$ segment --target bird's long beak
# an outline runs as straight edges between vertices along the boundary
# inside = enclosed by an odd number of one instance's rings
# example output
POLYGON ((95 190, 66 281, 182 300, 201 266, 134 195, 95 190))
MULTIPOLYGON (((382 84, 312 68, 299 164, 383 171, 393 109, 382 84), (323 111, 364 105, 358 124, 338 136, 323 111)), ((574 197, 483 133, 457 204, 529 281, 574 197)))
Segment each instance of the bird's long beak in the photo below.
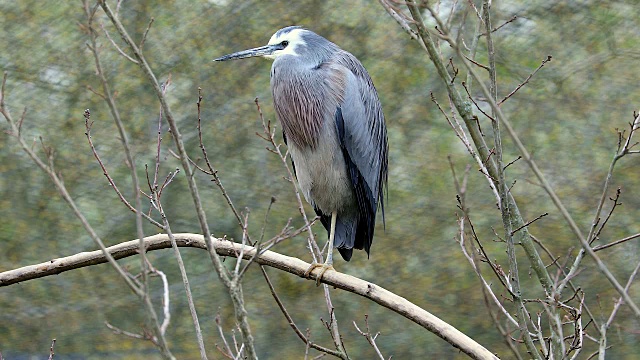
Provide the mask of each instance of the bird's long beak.
POLYGON ((267 56, 271 55, 275 51, 281 49, 278 44, 274 45, 268 45, 251 49, 246 50, 230 54, 214 59, 213 61, 222 61, 240 59, 251 57, 262 56, 267 56))

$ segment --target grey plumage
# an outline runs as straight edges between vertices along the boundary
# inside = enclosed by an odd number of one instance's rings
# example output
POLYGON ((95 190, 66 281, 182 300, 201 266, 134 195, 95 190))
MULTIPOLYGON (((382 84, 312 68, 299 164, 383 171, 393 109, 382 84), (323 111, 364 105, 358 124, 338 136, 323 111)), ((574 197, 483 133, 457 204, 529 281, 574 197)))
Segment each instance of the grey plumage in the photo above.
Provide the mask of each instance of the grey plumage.
MULTIPOLYGON (((293 26, 281 29, 273 35, 268 45, 224 56, 215 60, 220 61, 255 56, 263 56, 274 60, 271 71, 271 86, 276 114, 282 125, 285 139, 289 147, 297 179, 306 199, 313 206, 331 237, 331 218, 336 215, 333 243, 345 260, 350 261, 353 249, 363 249, 369 254, 374 232, 376 212, 380 205, 384 221, 384 192, 387 181, 388 147, 385 122, 377 92, 367 71, 355 57, 319 35, 300 27, 293 26)), ((327 262, 330 267, 332 260, 330 247, 327 262)))

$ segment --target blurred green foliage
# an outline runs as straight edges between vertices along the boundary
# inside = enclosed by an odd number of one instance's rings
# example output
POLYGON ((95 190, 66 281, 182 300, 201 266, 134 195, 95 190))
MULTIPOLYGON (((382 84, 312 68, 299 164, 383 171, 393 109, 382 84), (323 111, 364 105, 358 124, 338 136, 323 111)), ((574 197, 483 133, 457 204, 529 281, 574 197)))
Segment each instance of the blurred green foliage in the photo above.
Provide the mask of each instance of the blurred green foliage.
MULTIPOLYGON (((376 283, 420 305, 506 359, 512 356, 487 314, 479 282, 456 244, 456 195, 447 155, 451 155, 458 175, 472 161, 428 96, 432 92, 442 106, 447 105, 446 93, 422 49, 404 33, 375 1, 190 1, 124 1, 119 13, 128 30, 139 39, 152 16, 155 20, 145 44, 145 53, 160 80, 172 76, 169 99, 193 158, 198 158, 196 119, 197 88, 203 89, 203 129, 208 152, 236 206, 250 212, 250 232, 259 234, 271 195, 277 198, 266 226, 266 236, 277 234, 289 217, 301 226, 293 195, 279 159, 265 150, 266 143, 254 134, 262 131, 253 98, 259 98, 267 119, 274 119, 269 86, 269 62, 255 59, 215 65, 210 60, 223 54, 265 44, 275 30, 291 24, 302 25, 326 37, 356 55, 368 69, 381 96, 389 130, 390 166, 386 230, 379 222, 370 260, 358 252, 350 263, 336 263, 337 269, 376 283)), ((638 69, 640 62, 639 6, 633 1, 594 1, 520 0, 494 3, 493 22, 498 25, 515 15, 519 17, 494 34, 498 59, 499 93, 506 96, 550 54, 554 59, 503 106, 526 145, 586 234, 617 142, 615 128, 625 128, 639 106, 638 69)), ((16 118, 27 107, 23 134, 38 149, 41 140, 56 150, 56 164, 78 205, 109 246, 135 237, 134 219, 111 190, 86 142, 82 110, 92 109, 94 143, 112 177, 129 199, 133 191, 117 133, 105 103, 89 89, 101 89, 88 48, 84 14, 79 2, 0 1, 0 70, 9 72, 5 102, 16 118)), ((136 332, 144 322, 144 310, 112 269, 105 264, 0 289, 0 350, 7 360, 47 354, 51 338, 57 338, 56 359, 121 359, 160 358, 151 344, 112 334, 103 322, 136 332)), ((4 131, 0 135, 0 272, 96 248, 47 178, 18 147, 14 139, 4 131)), ((352 294, 331 291, 347 349, 356 358, 374 358, 374 352, 350 322, 362 324, 366 313, 383 354, 398 359, 452 359, 465 357, 448 344, 409 321, 352 294)), ((136 66, 119 55, 101 31, 100 55, 131 139, 139 176, 144 179, 144 164, 154 164, 158 101, 136 66)), ((257 346, 262 359, 303 358, 304 347, 281 314, 257 268, 247 274, 244 291, 257 346)), ((508 177, 517 181, 513 191, 526 220, 545 212, 551 214, 533 224, 530 230, 557 256, 575 255, 579 245, 522 160, 509 167, 508 177)), ((214 320, 219 311, 228 335, 233 327, 232 308, 205 252, 187 249, 183 252, 210 358, 221 358, 213 345, 221 343, 214 320)), ((277 290, 301 329, 310 328, 312 340, 330 347, 330 337, 319 320, 328 318, 321 290, 311 282, 269 269, 277 290)), ((198 359, 197 344, 175 260, 169 250, 150 254, 155 266, 168 273, 171 283, 172 321, 168 335, 172 352, 180 359, 198 359)), ((612 191, 622 188, 622 203, 599 240, 601 244, 639 232, 640 156, 623 158, 615 172, 612 191)), ((501 232, 500 215, 485 181, 472 163, 467 200, 478 235, 493 258, 507 268, 504 249, 492 231, 501 232)), ((575 281, 583 289, 594 316, 601 321, 609 315, 616 293, 588 259, 575 281)), ((640 322, 623 306, 610 333, 608 359, 638 359, 640 322)), ((178 177, 165 193, 164 204, 175 233, 200 231, 184 179, 178 177)), ((213 235, 238 238, 242 233, 216 187, 200 173, 201 189, 213 235)), ((638 239, 598 253, 622 283, 640 260, 638 239)), ((525 298, 536 298, 542 294, 523 257, 519 262, 525 298)), ((302 236, 279 245, 276 251, 310 261, 302 236)), ((180 165, 169 152, 173 144, 165 128, 163 132, 161 173, 166 174, 180 165)), ((515 147, 505 138, 505 161, 517 158, 515 147)), ((154 298, 160 303, 161 282, 152 279, 154 298)), ((119 39, 105 17, 100 19, 116 43, 119 39)), ((582 359, 598 349, 593 343, 587 343, 582 359)), ((460 23, 463 11, 458 7, 452 23, 460 23)), ((138 259, 123 260, 135 272, 138 259)), ((486 63, 482 40, 478 61, 486 63)), ((324 240, 325 230, 316 225, 315 232, 324 240)), ((637 283, 630 296, 640 299, 637 283)), ((443 57, 448 58, 451 50, 442 45, 443 57)), ((146 225, 147 235, 158 231, 146 225)))

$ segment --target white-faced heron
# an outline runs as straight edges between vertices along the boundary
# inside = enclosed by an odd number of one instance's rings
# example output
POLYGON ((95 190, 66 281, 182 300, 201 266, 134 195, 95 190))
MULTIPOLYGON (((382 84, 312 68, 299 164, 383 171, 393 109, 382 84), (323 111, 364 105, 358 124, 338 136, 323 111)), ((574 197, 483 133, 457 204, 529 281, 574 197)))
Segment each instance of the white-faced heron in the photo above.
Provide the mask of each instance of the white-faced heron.
POLYGON ((285 141, 289 147, 295 173, 301 189, 307 201, 311 204, 329 233, 328 253, 325 265, 313 264, 306 273, 307 277, 315 267, 322 267, 317 279, 318 283, 327 269, 332 269, 332 254, 334 245, 346 261, 350 260, 353 249, 363 249, 369 254, 374 232, 376 212, 379 204, 384 218, 384 202, 383 193, 387 185, 388 154, 387 133, 383 114, 377 92, 369 75, 358 59, 333 43, 309 30, 296 26, 290 26, 277 31, 271 38, 267 45, 223 56, 213 61, 222 61, 259 56, 274 60, 271 71, 271 87, 276 114, 283 127, 285 141))

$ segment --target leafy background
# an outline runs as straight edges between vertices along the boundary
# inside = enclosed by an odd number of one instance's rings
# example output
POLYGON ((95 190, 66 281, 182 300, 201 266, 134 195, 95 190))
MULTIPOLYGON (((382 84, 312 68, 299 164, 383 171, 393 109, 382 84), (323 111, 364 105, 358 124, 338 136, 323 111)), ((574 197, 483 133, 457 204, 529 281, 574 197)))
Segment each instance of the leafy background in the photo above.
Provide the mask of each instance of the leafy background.
MULTIPOLYGON (((130 32, 141 36, 151 17, 155 18, 144 49, 161 80, 171 75, 170 100, 192 155, 197 156, 196 103, 198 86, 202 88, 205 144, 236 206, 250 210, 250 232, 259 233, 271 196, 277 198, 266 227, 267 235, 277 233, 291 216, 299 226, 295 201, 278 158, 265 150, 266 143, 254 134, 262 130, 253 100, 259 97, 266 117, 274 120, 269 84, 269 61, 255 59, 215 64, 210 60, 224 54, 265 44, 275 30, 291 24, 304 25, 358 56, 370 73, 381 96, 389 130, 390 166, 386 230, 379 221, 370 259, 358 252, 350 263, 336 262, 337 269, 376 283, 429 310, 501 356, 511 355, 487 314, 479 284, 456 242, 456 194, 447 156, 451 156, 458 174, 472 161, 428 96, 432 92, 441 104, 447 104, 446 94, 423 50, 402 31, 376 1, 196 1, 125 1, 119 13, 130 32)), ((640 53, 639 6, 633 1, 533 1, 495 2, 494 25, 518 15, 517 19, 495 33, 500 94, 506 95, 550 54, 554 59, 502 107, 583 230, 588 229, 616 143, 615 128, 624 128, 639 105, 638 72, 640 53)), ((89 88, 100 89, 83 26, 86 20, 79 2, 24 1, 0 1, 0 69, 9 73, 6 103, 16 117, 26 106, 25 137, 39 148, 39 138, 56 149, 56 164, 76 201, 109 246, 135 237, 134 219, 110 188, 87 145, 82 114, 87 107, 92 111, 94 143, 117 183, 130 197, 130 179, 114 126, 104 103, 89 88)), ((144 323, 144 311, 109 266, 99 265, 0 289, 0 350, 6 359, 45 358, 51 339, 56 337, 56 359, 119 359, 160 358, 152 345, 110 333, 104 322, 135 331, 144 323)), ((44 174, 37 170, 8 133, 0 132, 0 270, 7 270, 83 251, 96 249, 44 174)), ((358 358, 374 358, 374 351, 350 324, 368 314, 371 330, 382 332, 377 342, 385 355, 400 359, 465 357, 448 344, 409 321, 352 294, 334 290, 332 294, 348 352, 358 358)), ((144 176, 143 163, 153 164, 158 107, 156 98, 135 65, 124 60, 101 33, 101 57, 131 138, 140 176, 144 176)), ((247 273, 245 296, 259 353, 263 359, 303 358, 304 346, 286 324, 258 270, 247 273)), ((509 178, 517 181, 513 191, 526 219, 551 212, 530 229, 557 255, 575 254, 579 245, 522 161, 509 167, 509 178)), ((210 357, 220 358, 213 345, 221 342, 214 321, 218 311, 227 330, 233 326, 231 305, 204 252, 187 249, 183 251, 210 357)), ((327 345, 331 341, 319 319, 328 317, 321 290, 308 281, 269 270, 280 295, 302 329, 310 328, 313 340, 327 345)), ((171 284, 172 321, 168 334, 171 349, 178 358, 198 358, 197 344, 175 261, 168 250, 150 254, 155 266, 168 273, 171 284)), ((622 187, 622 203, 601 238, 602 243, 640 232, 639 217, 640 156, 625 158, 615 172, 614 187, 622 187)), ((492 231, 501 229, 500 216, 484 179, 472 166, 467 201, 480 238, 497 262, 506 264, 504 249, 492 231)), ((609 340, 611 359, 638 359, 640 323, 623 305, 609 340)), ((197 232, 199 228, 184 179, 178 178, 165 193, 165 206, 175 232, 197 232)), ((575 281, 584 289, 595 317, 607 318, 616 294, 588 259, 575 281)), ((211 227, 215 236, 241 237, 241 232, 219 193, 206 177, 199 175, 211 227)), ((628 275, 640 259, 638 240, 598 253, 620 279, 628 275)), ((303 236, 278 245, 277 251, 310 261, 303 236)), ((523 261, 521 275, 526 299, 540 296, 540 288, 523 261)), ((165 133, 162 150, 164 174, 180 165, 169 153, 171 136, 165 133)), ((516 149, 505 139, 505 160, 517 158, 516 149)), ((161 283, 154 280, 154 295, 159 300, 161 283)), ((638 285, 630 291, 632 298, 640 299, 638 285)), ((124 260, 135 271, 138 259, 124 260)), ((326 231, 318 226, 313 230, 323 239, 326 231)), ((582 353, 585 357, 597 348, 592 344, 582 353)), ((104 21, 106 30, 115 38, 115 31, 104 21)), ((451 50, 441 47, 445 59, 451 50)), ((147 235, 158 231, 148 226, 147 235)), ((444 1, 443 12, 452 4, 444 1)))

